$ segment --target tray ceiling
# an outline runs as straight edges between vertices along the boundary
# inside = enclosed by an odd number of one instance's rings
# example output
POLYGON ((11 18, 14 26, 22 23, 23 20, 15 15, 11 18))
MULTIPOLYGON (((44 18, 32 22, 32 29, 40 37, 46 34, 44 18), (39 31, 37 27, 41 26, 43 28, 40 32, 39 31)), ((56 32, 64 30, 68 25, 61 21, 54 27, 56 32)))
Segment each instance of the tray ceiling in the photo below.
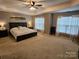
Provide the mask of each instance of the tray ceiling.
POLYGON ((70 1, 68 0, 31 0, 34 1, 46 1, 44 2, 38 2, 44 6, 40 7, 34 11, 30 10, 24 3, 24 2, 16 0, 0 0, 0 11, 4 11, 13 12, 21 13, 29 15, 35 15, 40 14, 46 11, 47 9, 48 8, 53 6, 59 4, 66 2, 70 1), (40 12, 39 13, 39 11, 40 11, 40 12))

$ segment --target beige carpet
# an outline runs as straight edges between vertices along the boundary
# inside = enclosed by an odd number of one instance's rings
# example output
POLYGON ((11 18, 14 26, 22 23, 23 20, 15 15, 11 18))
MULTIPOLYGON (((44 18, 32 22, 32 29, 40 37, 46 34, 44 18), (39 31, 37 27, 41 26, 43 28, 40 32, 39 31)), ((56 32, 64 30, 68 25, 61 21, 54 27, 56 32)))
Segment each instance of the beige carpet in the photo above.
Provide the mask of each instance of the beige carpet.
POLYGON ((13 37, 7 36, 9 37, 0 38, 0 59, 77 59, 77 57, 78 45, 77 45, 74 43, 68 38, 63 37, 59 37, 51 35, 44 34, 40 33, 37 33, 39 34, 35 37, 30 38, 19 42, 15 42, 15 39, 11 38, 13 37))

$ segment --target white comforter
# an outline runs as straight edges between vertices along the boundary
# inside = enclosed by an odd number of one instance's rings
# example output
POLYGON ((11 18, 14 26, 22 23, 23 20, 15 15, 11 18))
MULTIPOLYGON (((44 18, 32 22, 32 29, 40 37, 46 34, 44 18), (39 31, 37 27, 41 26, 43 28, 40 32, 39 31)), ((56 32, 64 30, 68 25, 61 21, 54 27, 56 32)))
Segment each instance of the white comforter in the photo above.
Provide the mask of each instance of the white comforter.
POLYGON ((24 27, 14 27, 16 28, 12 28, 10 31, 11 33, 15 38, 16 40, 17 38, 17 36, 19 36, 27 34, 34 32, 38 32, 35 30, 34 30, 24 27))

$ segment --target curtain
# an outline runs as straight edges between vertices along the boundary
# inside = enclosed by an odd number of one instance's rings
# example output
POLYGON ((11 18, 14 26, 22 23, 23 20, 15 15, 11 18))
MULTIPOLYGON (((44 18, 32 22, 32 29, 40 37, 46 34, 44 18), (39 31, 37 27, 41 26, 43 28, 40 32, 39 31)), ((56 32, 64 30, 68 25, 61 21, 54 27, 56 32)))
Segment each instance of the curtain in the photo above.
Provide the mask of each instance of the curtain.
POLYGON ((57 24, 57 33, 64 33, 72 35, 78 35, 79 33, 79 17, 73 16, 64 17, 62 16, 63 17, 58 17, 57 24))
POLYGON ((42 30, 44 30, 44 18, 42 17, 36 17, 35 20, 35 29, 42 30))

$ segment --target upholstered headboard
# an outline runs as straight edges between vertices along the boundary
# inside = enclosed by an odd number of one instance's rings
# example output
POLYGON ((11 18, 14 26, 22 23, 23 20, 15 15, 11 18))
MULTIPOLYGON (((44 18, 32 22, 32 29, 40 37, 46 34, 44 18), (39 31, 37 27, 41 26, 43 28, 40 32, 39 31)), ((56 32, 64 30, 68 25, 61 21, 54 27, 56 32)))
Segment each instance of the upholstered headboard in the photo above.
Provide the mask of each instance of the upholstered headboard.
POLYGON ((25 22, 10 22, 9 25, 9 29, 20 26, 24 26, 27 27, 27 23, 25 22))

